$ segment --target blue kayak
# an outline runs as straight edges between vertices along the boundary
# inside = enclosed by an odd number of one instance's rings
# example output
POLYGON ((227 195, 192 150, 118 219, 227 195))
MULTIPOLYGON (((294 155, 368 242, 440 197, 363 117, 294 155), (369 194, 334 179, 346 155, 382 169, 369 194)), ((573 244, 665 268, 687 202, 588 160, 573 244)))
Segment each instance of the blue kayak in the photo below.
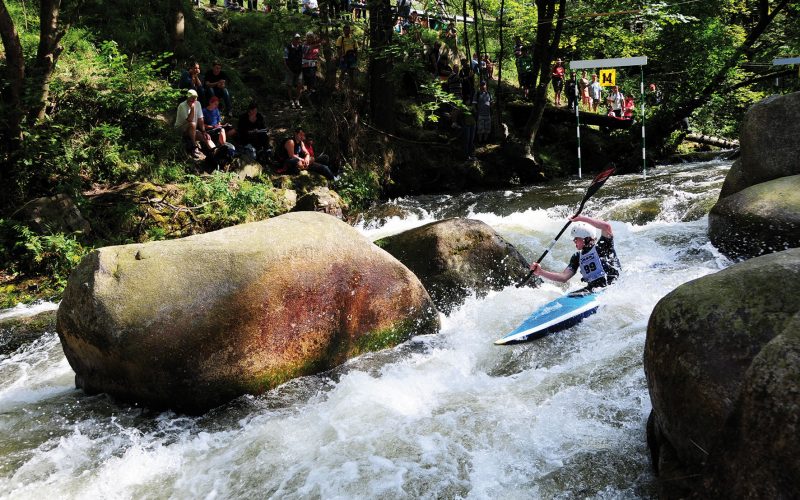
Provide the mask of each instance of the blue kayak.
POLYGON ((535 311, 518 327, 493 343, 500 345, 521 342, 542 337, 550 333, 556 332, 573 326, 581 321, 586 317, 596 312, 599 306, 598 298, 599 294, 585 291, 577 291, 563 296, 546 304, 535 311))

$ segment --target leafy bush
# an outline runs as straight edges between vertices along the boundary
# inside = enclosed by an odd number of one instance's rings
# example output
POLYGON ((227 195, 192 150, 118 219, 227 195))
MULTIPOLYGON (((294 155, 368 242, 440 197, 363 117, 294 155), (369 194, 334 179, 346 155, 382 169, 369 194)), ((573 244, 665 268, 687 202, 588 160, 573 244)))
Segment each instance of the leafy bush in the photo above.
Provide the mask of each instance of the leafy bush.
POLYGON ((0 240, 2 244, 2 251, 0 255, 4 264, 4 268, 12 273, 21 273, 29 275, 42 275, 50 279, 57 288, 62 289, 66 284, 69 274, 85 254, 90 250, 82 245, 75 235, 60 233, 49 235, 41 235, 34 232, 25 225, 11 221, 0 219, 0 240))
POLYGON ((233 225, 260 220, 275 216, 285 211, 276 191, 270 185, 241 180, 233 173, 216 172, 212 175, 204 177, 189 176, 183 202, 192 209, 197 220, 203 224, 206 230, 212 230, 233 225))
POLYGON ((344 171, 341 177, 336 181, 335 186, 336 191, 351 210, 364 210, 378 200, 381 192, 379 175, 373 170, 369 169, 354 169, 349 165, 345 165, 344 171))

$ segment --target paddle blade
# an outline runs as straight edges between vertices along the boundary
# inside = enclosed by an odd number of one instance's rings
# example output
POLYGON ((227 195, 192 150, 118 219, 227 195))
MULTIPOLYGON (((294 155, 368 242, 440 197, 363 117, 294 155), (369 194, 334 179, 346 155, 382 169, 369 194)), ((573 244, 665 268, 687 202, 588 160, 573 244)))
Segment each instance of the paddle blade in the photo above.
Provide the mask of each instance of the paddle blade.
POLYGON ((613 167, 602 172, 595 176, 584 197, 584 202, 597 192, 608 179, 612 176, 616 169, 617 168, 613 167))

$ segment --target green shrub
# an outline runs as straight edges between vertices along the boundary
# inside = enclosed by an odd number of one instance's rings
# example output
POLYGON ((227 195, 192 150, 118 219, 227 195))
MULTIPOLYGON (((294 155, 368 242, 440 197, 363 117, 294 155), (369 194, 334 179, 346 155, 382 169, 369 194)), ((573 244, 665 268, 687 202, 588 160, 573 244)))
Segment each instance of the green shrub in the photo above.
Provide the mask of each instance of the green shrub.
POLYGON ((69 274, 82 258, 90 249, 82 245, 74 234, 70 235, 62 233, 47 235, 41 235, 34 232, 28 227, 22 224, 7 220, 0 219, 0 242, 2 242, 2 259, 5 269, 14 274, 39 275, 47 277, 57 288, 62 289, 66 284, 69 274))
POLYGON ((336 181, 335 186, 336 191, 351 210, 363 210, 367 208, 379 199, 381 191, 380 184, 380 180, 378 175, 373 169, 354 169, 349 165, 345 165, 344 171, 341 177, 336 181))
POLYGON ((202 223, 206 230, 214 230, 232 225, 261 220, 278 215, 285 210, 281 201, 271 185, 240 180, 236 175, 231 173, 216 172, 212 175, 203 177, 189 176, 185 186, 184 203, 192 209, 197 220, 202 223))

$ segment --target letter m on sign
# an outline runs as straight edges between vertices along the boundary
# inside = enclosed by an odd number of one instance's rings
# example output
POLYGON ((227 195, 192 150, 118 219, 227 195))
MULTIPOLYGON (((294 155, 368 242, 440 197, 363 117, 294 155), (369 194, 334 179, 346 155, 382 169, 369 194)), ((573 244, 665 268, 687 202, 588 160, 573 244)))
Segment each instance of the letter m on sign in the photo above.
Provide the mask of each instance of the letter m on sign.
POLYGON ((600 85, 604 87, 609 87, 615 85, 615 77, 616 71, 613 69, 609 69, 607 70, 602 70, 599 72, 600 80, 600 85))

